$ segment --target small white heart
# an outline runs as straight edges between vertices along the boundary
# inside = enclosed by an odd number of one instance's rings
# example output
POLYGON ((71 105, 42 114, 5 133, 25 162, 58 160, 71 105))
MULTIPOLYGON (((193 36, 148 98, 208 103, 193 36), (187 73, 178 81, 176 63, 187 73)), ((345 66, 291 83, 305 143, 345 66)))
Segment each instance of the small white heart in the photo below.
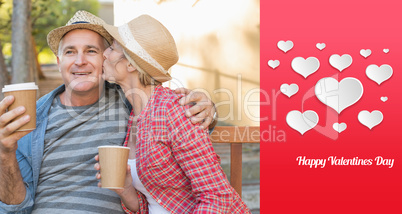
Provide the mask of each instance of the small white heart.
POLYGON ((366 110, 362 110, 358 115, 358 118, 359 122, 371 129, 381 123, 383 119, 383 115, 381 111, 375 110, 370 113, 370 112, 366 110))
POLYGON ((380 101, 386 102, 388 99, 389 98, 385 96, 380 98, 382 100, 380 101))
POLYGON ((292 49, 294 45, 292 41, 289 40, 287 41, 286 42, 281 40, 281 42, 280 40, 277 44, 278 48, 286 53, 288 51, 292 49))
POLYGON ((297 84, 294 83, 290 85, 286 84, 282 84, 280 88, 280 91, 284 94, 288 96, 289 98, 298 92, 299 88, 297 84))
POLYGON ((389 49, 383 49, 384 54, 385 53, 388 53, 389 51, 389 49))
POLYGON ((333 54, 329 59, 330 65, 337 69, 341 72, 352 64, 352 57, 350 55, 346 54, 342 55, 342 56, 335 54, 333 54))
POLYGON ((374 81, 379 85, 383 82, 387 80, 392 76, 393 72, 393 71, 392 67, 386 64, 381 65, 380 67, 374 64, 370 65, 366 68, 366 74, 368 78, 374 81))
POLYGON ((366 58, 372 54, 370 53, 372 53, 370 49, 366 49, 365 51, 365 49, 361 49, 360 52, 361 55, 365 58, 366 58))
POLYGON ((308 110, 303 113, 300 112, 300 111, 294 110, 288 113, 286 117, 286 121, 289 126, 297 131, 303 135, 304 133, 313 128, 318 124, 319 118, 317 113, 311 110, 308 110))
POLYGON ((320 66, 320 63, 318 59, 314 57, 310 57, 306 59, 305 59, 302 57, 297 57, 292 60, 291 65, 292 69, 297 73, 301 75, 305 78, 306 78, 313 73, 317 71, 320 66))
POLYGON ((268 62, 268 66, 269 66, 274 69, 280 65, 280 64, 279 60, 269 60, 268 62))
POLYGON ((324 43, 317 43, 316 46, 319 50, 323 50, 326 46, 326 44, 324 43))
POLYGON ((346 130, 347 126, 346 123, 342 123, 340 124, 338 123, 334 123, 333 125, 333 129, 339 133, 344 132, 342 131, 346 130))

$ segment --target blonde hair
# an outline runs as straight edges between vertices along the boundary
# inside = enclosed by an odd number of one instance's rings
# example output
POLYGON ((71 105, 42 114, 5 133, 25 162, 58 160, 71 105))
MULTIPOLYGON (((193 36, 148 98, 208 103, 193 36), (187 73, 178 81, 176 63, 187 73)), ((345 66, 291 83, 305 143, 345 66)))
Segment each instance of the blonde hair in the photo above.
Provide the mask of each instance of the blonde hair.
POLYGON ((124 49, 123 50, 123 51, 125 58, 129 61, 132 66, 134 66, 139 73, 139 79, 140 83, 144 86, 151 85, 161 85, 162 83, 158 81, 153 78, 141 68, 137 65, 133 59, 128 55, 124 49))

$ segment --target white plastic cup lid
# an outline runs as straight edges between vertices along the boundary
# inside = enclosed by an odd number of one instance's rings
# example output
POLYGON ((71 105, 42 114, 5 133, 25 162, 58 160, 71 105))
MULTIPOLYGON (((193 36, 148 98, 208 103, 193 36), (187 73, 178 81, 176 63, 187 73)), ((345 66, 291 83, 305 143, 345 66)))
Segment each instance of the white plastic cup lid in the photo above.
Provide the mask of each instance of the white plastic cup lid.
POLYGON ((99 149, 100 148, 116 148, 127 149, 131 150, 129 149, 131 148, 122 146, 110 145, 103 145, 105 146, 100 146, 96 147, 99 149))
POLYGON ((23 83, 17 84, 5 85, 3 89, 2 90, 3 93, 8 92, 14 91, 29 90, 38 90, 38 86, 34 83, 36 82, 31 82, 27 83, 23 83))

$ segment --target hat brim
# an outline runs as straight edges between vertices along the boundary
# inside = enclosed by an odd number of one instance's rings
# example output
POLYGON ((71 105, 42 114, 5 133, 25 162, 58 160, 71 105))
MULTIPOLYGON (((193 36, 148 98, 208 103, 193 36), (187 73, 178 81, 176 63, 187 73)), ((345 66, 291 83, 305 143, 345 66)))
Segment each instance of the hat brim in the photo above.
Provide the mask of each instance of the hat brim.
POLYGON ((118 27, 112 26, 113 25, 104 24, 104 27, 109 34, 123 47, 126 52, 135 62, 135 63, 149 75, 156 80, 160 82, 165 82, 171 80, 172 78, 168 72, 165 73, 149 63, 144 60, 139 56, 127 48, 125 47, 125 43, 121 37, 118 31, 118 27))
POLYGON ((85 29, 93 31, 97 33, 107 40, 108 44, 112 44, 113 40, 113 39, 109 33, 100 25, 87 23, 77 23, 79 24, 74 24, 57 28, 49 32, 47 36, 47 41, 49 46, 53 53, 57 56, 58 55, 57 51, 58 53, 59 44, 64 35, 73 30, 78 29, 85 29))

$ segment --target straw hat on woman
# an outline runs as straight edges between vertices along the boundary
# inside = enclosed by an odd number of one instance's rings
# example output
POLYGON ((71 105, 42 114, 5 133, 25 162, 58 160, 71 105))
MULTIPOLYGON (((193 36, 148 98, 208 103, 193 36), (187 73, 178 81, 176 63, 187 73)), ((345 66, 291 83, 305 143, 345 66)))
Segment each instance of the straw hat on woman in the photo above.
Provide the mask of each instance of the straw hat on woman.
MULTIPOLYGON (((178 101, 180 97, 168 88, 162 87, 161 83, 171 79, 168 70, 179 60, 175 42, 171 34, 160 22, 148 15, 142 15, 119 27, 104 24, 105 29, 114 39, 113 44, 104 53, 104 75, 106 79, 114 81, 121 86, 133 107, 128 126, 128 133, 124 144, 130 147, 129 164, 131 168, 127 174, 125 189, 116 191, 122 199, 123 206, 128 212, 157 213, 249 213, 248 209, 240 197, 230 185, 220 165, 220 160, 214 151, 207 131, 192 123, 184 114, 186 107, 180 106, 178 101)), ((99 170, 101 166, 96 163, 95 168, 99 170)), ((97 176, 98 180, 101 176, 98 172, 97 176)))

